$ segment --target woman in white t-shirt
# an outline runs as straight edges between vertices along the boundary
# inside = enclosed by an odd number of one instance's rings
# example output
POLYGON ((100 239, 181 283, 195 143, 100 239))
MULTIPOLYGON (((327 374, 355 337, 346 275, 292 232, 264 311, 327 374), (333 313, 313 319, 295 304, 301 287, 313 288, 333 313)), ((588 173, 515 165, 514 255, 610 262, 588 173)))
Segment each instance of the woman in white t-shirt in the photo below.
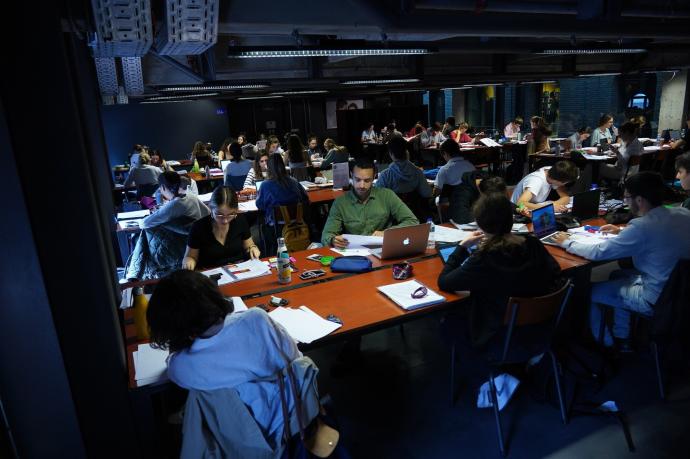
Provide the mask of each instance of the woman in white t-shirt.
POLYGON ((519 208, 536 209, 550 203, 547 199, 552 189, 556 190, 559 197, 553 204, 556 212, 562 212, 566 210, 566 206, 569 202, 569 196, 564 186, 577 180, 579 171, 577 167, 570 161, 558 161, 551 167, 545 167, 529 174, 522 179, 515 188, 512 195, 511 200, 519 208))

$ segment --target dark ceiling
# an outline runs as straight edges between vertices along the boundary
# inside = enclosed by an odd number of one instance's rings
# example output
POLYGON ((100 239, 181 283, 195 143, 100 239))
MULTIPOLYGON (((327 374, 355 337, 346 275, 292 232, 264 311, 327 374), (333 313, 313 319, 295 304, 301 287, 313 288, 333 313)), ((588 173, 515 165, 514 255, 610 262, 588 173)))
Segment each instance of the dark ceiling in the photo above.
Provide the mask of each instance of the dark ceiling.
MULTIPOLYGON (((168 85, 197 85, 214 82, 267 84, 264 89, 220 92, 221 97, 228 98, 300 90, 327 90, 331 93, 380 93, 387 90, 444 88, 476 83, 522 82, 605 73, 625 73, 687 68, 690 64, 690 1, 558 0, 539 1, 447 0, 389 1, 377 0, 228 1, 220 1, 217 43, 203 54, 192 56, 159 56, 152 50, 141 59, 146 96, 166 93, 162 90, 168 85), (388 48, 409 47, 430 49, 430 54, 406 56, 321 57, 245 59, 228 57, 229 51, 256 48, 286 47, 319 48, 327 45, 331 47, 388 48), (393 85, 342 85, 343 80, 398 79, 419 79, 420 81, 393 85), (543 55, 545 49, 595 49, 590 55, 543 55), (637 49, 646 51, 627 54, 608 51, 619 49, 637 49)), ((156 18, 163 17, 163 1, 152 0, 154 34, 160 28, 156 18)))

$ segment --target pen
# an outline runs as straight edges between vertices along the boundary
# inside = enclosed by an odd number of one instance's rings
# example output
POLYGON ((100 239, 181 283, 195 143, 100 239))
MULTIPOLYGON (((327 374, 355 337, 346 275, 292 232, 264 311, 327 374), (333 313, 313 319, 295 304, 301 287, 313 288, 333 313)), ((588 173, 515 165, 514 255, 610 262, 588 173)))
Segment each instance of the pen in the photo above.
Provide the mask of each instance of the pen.
POLYGON ((235 271, 230 271, 231 274, 237 274, 249 272, 251 270, 248 268, 244 269, 242 269, 235 271))

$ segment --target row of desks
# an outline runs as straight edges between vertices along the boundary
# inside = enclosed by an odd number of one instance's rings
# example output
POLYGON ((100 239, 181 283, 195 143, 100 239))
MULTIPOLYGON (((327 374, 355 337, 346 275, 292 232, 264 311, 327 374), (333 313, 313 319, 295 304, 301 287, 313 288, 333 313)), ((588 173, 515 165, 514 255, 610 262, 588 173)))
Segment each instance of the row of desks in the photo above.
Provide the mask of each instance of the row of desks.
MULTIPOLYGON (((278 284, 275 274, 221 286, 221 290, 225 296, 241 296, 249 307, 269 303, 270 296, 274 295, 290 300, 289 307, 307 306, 322 317, 333 314, 341 318, 343 326, 333 333, 313 343, 310 347, 344 339, 350 336, 362 334, 417 318, 429 313, 453 306, 468 297, 468 292, 443 293, 438 289, 437 280, 444 264, 432 249, 424 254, 407 260, 414 263, 414 278, 445 297, 447 302, 411 311, 404 311, 379 292, 375 287, 395 282, 390 266, 404 259, 380 260, 372 256, 373 270, 367 273, 357 274, 331 273, 328 267, 326 276, 313 280, 304 281, 299 279, 298 273, 293 273, 292 282, 286 286, 278 284)), ((133 364, 133 353, 143 341, 137 340, 131 309, 124 312, 129 378, 129 386, 133 389, 137 388, 133 364)), ((580 257, 567 253, 559 247, 547 246, 547 250, 553 255, 563 271, 571 273, 579 268, 587 266, 591 263, 580 257)), ((319 268, 321 264, 305 259, 309 254, 336 255, 329 247, 293 253, 298 271, 319 268)), ((602 219, 594 219, 589 224, 604 224, 602 219)))

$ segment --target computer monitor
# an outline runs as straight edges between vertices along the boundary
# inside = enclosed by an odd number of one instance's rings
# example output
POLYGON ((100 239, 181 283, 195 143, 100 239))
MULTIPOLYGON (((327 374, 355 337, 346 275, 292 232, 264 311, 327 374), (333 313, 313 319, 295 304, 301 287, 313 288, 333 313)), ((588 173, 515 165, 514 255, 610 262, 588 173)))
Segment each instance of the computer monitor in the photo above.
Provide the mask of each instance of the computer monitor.
POLYGON ((573 197, 572 216, 580 220, 595 218, 597 218, 599 213, 599 207, 601 194, 601 190, 595 189, 576 194, 573 197))

